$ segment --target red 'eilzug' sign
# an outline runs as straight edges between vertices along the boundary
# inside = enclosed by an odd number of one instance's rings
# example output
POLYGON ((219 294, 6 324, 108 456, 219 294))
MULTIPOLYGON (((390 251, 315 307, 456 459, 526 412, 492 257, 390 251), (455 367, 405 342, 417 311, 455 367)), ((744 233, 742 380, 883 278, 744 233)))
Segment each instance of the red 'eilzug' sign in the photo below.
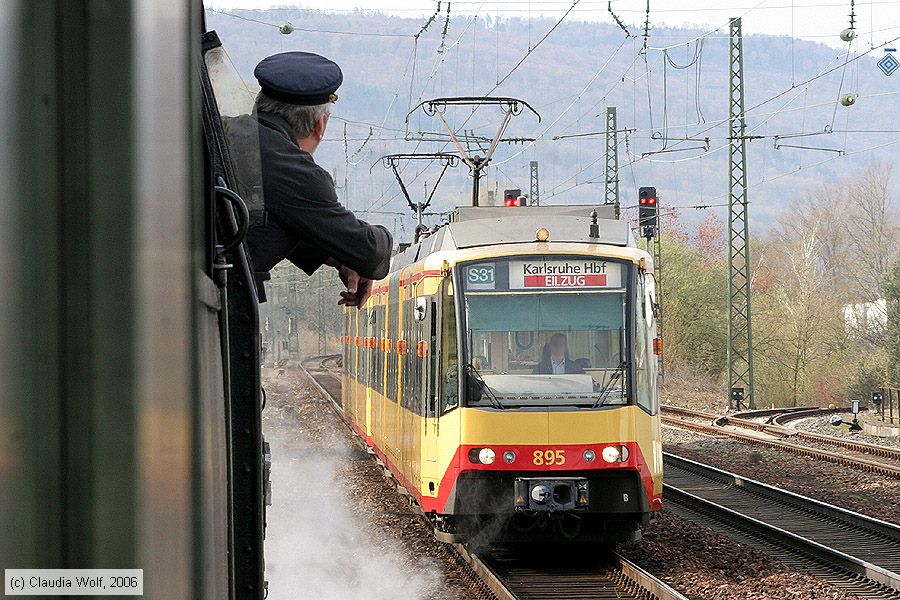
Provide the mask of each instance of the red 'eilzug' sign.
POLYGON ((524 287, 528 288, 547 287, 603 287, 607 285, 607 274, 602 274, 557 275, 524 275, 524 287))

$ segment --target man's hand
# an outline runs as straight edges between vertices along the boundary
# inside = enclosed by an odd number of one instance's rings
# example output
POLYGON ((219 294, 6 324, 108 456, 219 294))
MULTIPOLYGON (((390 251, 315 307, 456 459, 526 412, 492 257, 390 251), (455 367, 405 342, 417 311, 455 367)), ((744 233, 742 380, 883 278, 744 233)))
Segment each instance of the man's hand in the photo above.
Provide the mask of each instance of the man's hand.
POLYGON ((353 270, 345 266, 341 266, 338 270, 340 278, 346 287, 346 291, 340 293, 341 298, 338 303, 340 305, 361 307, 371 294, 372 288, 372 280, 361 277, 353 270))

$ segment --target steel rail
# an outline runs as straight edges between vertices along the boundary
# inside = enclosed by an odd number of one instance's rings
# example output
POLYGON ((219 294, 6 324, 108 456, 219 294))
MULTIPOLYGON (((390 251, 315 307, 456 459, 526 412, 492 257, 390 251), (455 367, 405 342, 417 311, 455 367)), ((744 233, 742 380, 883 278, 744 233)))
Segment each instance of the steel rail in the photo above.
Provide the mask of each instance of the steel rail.
MULTIPOLYGON (((900 526, 875 519, 696 462, 667 453, 664 457, 668 480, 664 488, 669 502, 712 517, 716 520, 737 525, 738 529, 766 539, 828 565, 844 573, 865 578, 877 584, 874 596, 900 598, 900 559, 895 550, 900 540, 900 526)), ((868 592, 872 591, 872 585, 865 581, 868 592)))
POLYGON ((900 452, 893 448, 805 432, 783 426, 766 424, 738 418, 678 407, 664 406, 661 419, 664 424, 688 429, 702 433, 726 436, 731 438, 829 462, 850 466, 866 471, 900 479, 900 452), (898 461, 898 465, 862 457, 857 457, 774 438, 766 438, 746 433, 736 429, 727 429, 726 425, 762 432, 787 438, 793 438, 842 448, 862 454, 876 455, 898 461), (673 415, 699 419, 709 419, 709 424, 697 423, 678 418, 673 415))
POLYGON ((595 564, 567 565, 553 567, 539 566, 515 560, 481 556, 462 544, 453 544, 454 549, 479 575, 499 600, 556 600, 563 598, 570 600, 590 600, 603 598, 661 600, 687 600, 686 597, 661 580, 614 551, 598 558, 595 564))

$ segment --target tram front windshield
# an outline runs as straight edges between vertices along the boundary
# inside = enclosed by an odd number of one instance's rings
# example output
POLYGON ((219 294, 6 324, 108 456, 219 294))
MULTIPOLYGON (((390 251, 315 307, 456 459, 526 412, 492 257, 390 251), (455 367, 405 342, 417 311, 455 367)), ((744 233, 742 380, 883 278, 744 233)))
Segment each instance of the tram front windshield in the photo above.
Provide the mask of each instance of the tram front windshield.
MULTIPOLYGON (((627 400, 627 385, 625 320, 626 306, 624 289, 569 289, 528 292, 480 291, 475 284, 467 286, 464 302, 468 359, 466 369, 468 405, 504 408, 527 406, 571 406, 594 407, 625 404, 627 400)), ((497 270, 508 266, 494 264, 497 270)))

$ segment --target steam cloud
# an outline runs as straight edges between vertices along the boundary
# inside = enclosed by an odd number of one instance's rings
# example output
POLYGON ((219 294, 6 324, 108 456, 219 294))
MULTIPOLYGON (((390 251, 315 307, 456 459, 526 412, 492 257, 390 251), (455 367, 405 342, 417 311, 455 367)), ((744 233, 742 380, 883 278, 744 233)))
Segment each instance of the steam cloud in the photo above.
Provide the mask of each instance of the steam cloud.
MULTIPOLYGON (((346 494, 338 476, 341 461, 348 457, 350 451, 329 445, 321 451, 290 439, 285 431, 270 431, 266 434, 272 444, 273 464, 272 471, 273 505, 269 507, 266 546, 266 577, 269 581, 269 599, 274 600, 314 599, 319 600, 416 600, 433 596, 441 587, 440 577, 435 568, 424 559, 410 571, 397 541, 373 539, 379 534, 366 531, 366 525, 346 508, 346 494)), ((350 501, 367 502, 367 497, 350 501)))

